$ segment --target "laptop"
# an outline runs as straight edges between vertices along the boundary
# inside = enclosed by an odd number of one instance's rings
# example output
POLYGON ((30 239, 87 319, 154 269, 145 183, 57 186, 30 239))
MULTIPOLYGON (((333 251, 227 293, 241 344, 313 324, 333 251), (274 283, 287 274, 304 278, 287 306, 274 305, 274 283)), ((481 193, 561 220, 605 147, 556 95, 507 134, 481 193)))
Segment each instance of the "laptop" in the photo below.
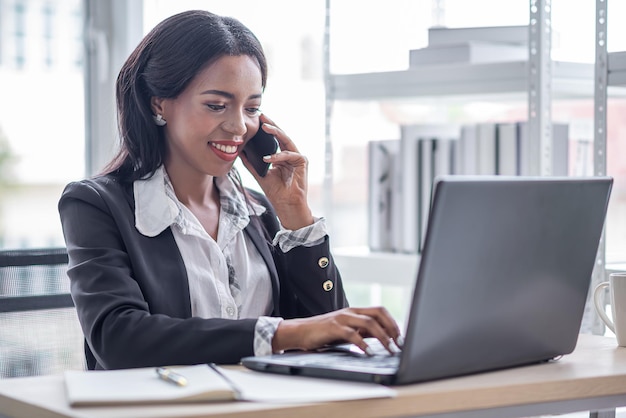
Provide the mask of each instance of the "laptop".
POLYGON ((612 183, 611 177, 515 177, 493 176, 445 176, 437 179, 433 192, 432 205, 404 337, 405 342, 400 353, 368 356, 347 344, 329 347, 316 351, 292 351, 274 355, 245 357, 241 363, 248 368, 263 372, 373 382, 389 385, 407 384, 545 362, 573 352, 577 342, 598 248, 602 234, 612 183))

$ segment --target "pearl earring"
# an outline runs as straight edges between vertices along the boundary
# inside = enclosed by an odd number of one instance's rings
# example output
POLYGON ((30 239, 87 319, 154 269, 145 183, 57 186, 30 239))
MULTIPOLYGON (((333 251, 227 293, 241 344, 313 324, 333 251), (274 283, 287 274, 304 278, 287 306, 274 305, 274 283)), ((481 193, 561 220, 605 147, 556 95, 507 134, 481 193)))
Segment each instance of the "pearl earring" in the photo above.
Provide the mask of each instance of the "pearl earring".
POLYGON ((163 118, 161 114, 157 114, 159 115, 153 115, 153 119, 155 124, 158 126, 162 126, 166 125, 167 121, 164 119, 163 118))

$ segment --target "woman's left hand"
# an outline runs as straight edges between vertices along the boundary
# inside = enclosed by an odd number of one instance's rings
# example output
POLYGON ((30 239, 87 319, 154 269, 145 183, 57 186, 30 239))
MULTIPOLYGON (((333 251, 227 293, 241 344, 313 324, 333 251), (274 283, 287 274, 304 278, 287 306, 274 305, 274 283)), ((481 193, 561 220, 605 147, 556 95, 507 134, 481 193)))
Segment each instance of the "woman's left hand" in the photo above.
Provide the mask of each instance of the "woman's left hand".
POLYGON ((295 230, 312 224, 314 220, 307 199, 308 185, 307 181, 308 159, 300 153, 292 140, 265 115, 261 115, 260 120, 264 131, 273 135, 278 141, 280 152, 269 156, 263 160, 272 164, 265 177, 259 176, 249 163, 246 157, 242 155, 244 166, 250 171, 257 181, 274 208, 282 224, 286 229, 295 230))

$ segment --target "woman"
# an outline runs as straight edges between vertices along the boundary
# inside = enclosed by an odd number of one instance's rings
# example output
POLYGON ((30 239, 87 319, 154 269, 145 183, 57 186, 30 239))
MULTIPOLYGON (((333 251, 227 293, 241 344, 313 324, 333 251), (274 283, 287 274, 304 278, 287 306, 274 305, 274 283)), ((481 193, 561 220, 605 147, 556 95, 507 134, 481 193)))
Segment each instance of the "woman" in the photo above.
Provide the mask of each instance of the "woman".
POLYGON ((398 326, 384 308, 348 308, 340 276, 330 253, 324 220, 314 218, 307 203, 307 161, 288 136, 259 110, 268 70, 262 48, 255 36, 237 20, 201 11, 186 11, 162 21, 142 40, 123 66, 117 79, 117 101, 121 146, 119 152, 100 176, 67 185, 58 205, 70 261, 71 291, 86 340, 88 368, 106 369, 214 362, 237 363, 243 356, 268 354, 290 349, 312 349, 337 341, 353 342, 367 352, 366 335, 378 338, 388 350, 392 340, 401 344, 398 326), (281 152, 263 157, 272 166, 264 177, 258 176, 241 150, 262 124, 262 130, 277 137, 281 152), (239 156, 258 182, 264 193, 245 190, 232 164, 239 156))

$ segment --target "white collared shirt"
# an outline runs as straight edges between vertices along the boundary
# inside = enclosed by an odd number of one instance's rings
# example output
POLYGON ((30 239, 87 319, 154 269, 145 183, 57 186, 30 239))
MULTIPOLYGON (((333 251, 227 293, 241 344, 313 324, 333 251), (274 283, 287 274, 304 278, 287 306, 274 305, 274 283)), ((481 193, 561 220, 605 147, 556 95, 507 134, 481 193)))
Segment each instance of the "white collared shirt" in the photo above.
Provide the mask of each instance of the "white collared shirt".
MULTIPOLYGON (((163 165, 149 178, 135 181, 133 185, 134 190, 136 229, 145 236, 155 237, 170 226, 188 275, 192 317, 237 319, 244 318, 259 318, 255 327, 254 348, 255 355, 271 354, 271 340, 281 318, 268 317, 273 310, 272 286, 267 266, 251 240, 243 231, 250 221, 248 207, 243 196, 236 188, 229 176, 214 178, 220 193, 220 214, 217 242, 208 234, 193 213, 178 200, 163 165)), ((278 244, 284 252, 298 245, 317 245, 326 235, 325 223, 322 218, 312 225, 295 232, 281 229, 274 239, 274 245, 278 244)), ((254 202, 249 203, 256 214, 263 214, 266 208, 254 202)))

